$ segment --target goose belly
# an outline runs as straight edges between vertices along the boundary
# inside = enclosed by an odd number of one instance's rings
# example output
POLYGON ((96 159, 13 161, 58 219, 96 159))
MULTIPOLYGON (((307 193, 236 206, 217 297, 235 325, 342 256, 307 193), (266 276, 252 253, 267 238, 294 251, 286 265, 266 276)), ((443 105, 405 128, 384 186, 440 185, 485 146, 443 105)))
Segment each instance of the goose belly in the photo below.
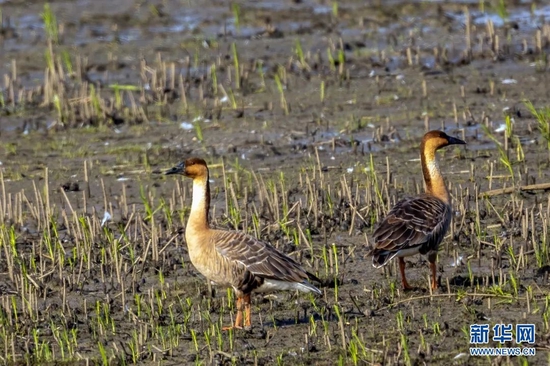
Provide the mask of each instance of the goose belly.
POLYGON ((415 255, 419 253, 420 247, 421 246, 416 246, 416 247, 401 249, 397 252, 396 256, 399 257, 406 257, 415 255))
POLYGON ((262 285, 255 290, 256 292, 267 293, 277 291, 297 290, 309 292, 310 291, 307 287, 299 283, 295 282, 289 282, 270 279, 265 279, 262 285))
POLYGON ((207 267, 202 269, 197 268, 207 279, 211 281, 211 283, 217 286, 227 287, 231 287, 232 285, 227 275, 224 274, 217 271, 213 271, 212 269, 207 267))
POLYGON ((218 286, 231 287, 232 285, 230 281, 231 278, 223 266, 221 266, 219 262, 215 261, 210 261, 207 257, 200 255, 193 255, 190 253, 191 262, 196 269, 212 283, 218 286))

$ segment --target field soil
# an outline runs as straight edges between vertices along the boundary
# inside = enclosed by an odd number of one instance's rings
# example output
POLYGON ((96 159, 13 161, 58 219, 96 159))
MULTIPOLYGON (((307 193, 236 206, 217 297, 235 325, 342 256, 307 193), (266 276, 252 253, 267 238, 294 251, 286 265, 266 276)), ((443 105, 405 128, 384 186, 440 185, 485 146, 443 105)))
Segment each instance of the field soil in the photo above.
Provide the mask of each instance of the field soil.
POLYGON ((550 220, 548 187, 550 180, 550 6, 538 1, 348 1, 297 0, 269 1, 53 1, 46 5, 40 1, 0 1, 0 324, 0 363, 11 365, 235 364, 240 365, 548 365, 550 358, 550 220), (220 331, 236 316, 232 292, 209 285, 190 263, 183 232, 191 203, 191 180, 157 174, 193 155, 209 163, 212 194, 211 222, 218 227, 246 231, 291 255, 321 279, 322 297, 287 292, 253 296, 252 330, 220 331), (468 145, 443 149, 437 154, 453 200, 453 223, 439 250, 437 291, 429 291, 429 268, 425 257, 408 257, 406 270, 414 291, 402 292, 396 262, 375 270, 368 254, 375 225, 399 199, 424 191, 418 151, 423 133, 436 128, 466 141, 468 145), (536 356, 470 357, 470 324, 535 324, 535 344, 498 343, 490 338, 488 347, 535 347, 536 356))

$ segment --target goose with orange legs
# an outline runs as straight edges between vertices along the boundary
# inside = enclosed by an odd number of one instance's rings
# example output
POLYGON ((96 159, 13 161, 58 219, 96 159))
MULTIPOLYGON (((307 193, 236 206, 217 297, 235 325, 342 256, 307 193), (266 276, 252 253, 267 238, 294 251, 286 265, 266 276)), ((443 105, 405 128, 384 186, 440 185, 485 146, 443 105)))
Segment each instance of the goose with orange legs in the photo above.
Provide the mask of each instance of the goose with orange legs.
POLYGON ((438 247, 448 230, 451 222, 451 199, 440 170, 436 156, 436 151, 441 148, 450 145, 467 143, 459 139, 449 136, 441 131, 430 131, 424 135, 420 148, 422 169, 425 186, 425 193, 418 196, 406 198, 400 201, 391 209, 387 215, 376 227, 373 235, 374 247, 370 253, 373 257, 373 266, 377 268, 384 266, 394 257, 398 258, 403 289, 408 290, 412 288, 407 282, 405 274, 405 257, 417 254, 427 255, 431 271, 431 288, 436 289, 438 285, 436 275, 436 263, 438 247))
POLYGON ((251 292, 270 292, 278 290, 296 290, 321 294, 320 290, 311 284, 309 280, 320 281, 315 276, 308 272, 297 262, 268 243, 259 240, 254 237, 238 231, 217 230, 210 227, 209 220, 210 197, 209 172, 206 162, 199 158, 190 158, 165 172, 165 174, 180 174, 193 179, 193 190, 191 210, 185 232, 185 236, 191 261, 195 268, 209 280, 220 286, 232 287, 237 297, 236 306, 237 312, 233 326, 224 329, 251 327, 251 292))

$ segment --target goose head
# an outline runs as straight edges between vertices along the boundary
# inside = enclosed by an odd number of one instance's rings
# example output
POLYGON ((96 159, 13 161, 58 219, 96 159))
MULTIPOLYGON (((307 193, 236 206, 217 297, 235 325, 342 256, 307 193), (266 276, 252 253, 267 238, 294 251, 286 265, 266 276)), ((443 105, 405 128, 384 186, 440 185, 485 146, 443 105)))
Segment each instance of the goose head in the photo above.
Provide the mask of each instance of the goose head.
POLYGON ((441 148, 449 145, 460 144, 466 144, 466 142, 460 139, 453 137, 449 136, 443 131, 434 130, 425 134, 422 141, 422 145, 424 146, 424 149, 428 150, 435 151, 441 148))
POLYGON ((190 158, 182 162, 168 170, 164 173, 165 175, 180 174, 187 177, 194 179, 207 177, 208 173, 207 163, 203 159, 193 157, 195 158, 190 158))

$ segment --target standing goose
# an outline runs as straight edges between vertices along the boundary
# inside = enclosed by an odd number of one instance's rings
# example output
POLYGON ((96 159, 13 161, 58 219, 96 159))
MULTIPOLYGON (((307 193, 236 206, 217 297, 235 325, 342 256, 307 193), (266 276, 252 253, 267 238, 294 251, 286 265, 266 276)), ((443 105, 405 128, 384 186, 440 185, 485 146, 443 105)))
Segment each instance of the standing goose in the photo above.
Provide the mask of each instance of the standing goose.
POLYGON ((449 136, 441 131, 430 131, 424 135, 420 148, 422 168, 426 192, 418 196, 405 198, 397 203, 377 226, 373 234, 374 248, 371 252, 373 256, 373 266, 378 268, 387 264, 389 260, 398 256, 402 285, 405 290, 411 289, 405 277, 405 262, 403 257, 419 254, 427 255, 432 275, 431 289, 437 289, 436 266, 437 250, 450 225, 451 219, 451 199, 440 171, 435 154, 438 149, 452 144, 467 144, 463 141, 449 136))
POLYGON ((193 191, 191 212, 186 226, 185 235, 191 262, 207 279, 219 285, 233 288, 237 298, 237 311, 234 326, 223 329, 237 328, 241 330, 243 322, 243 309, 245 314, 244 324, 245 328, 251 328, 251 295, 252 291, 263 292, 269 292, 277 290, 299 290, 303 292, 314 292, 321 295, 320 290, 308 282, 309 279, 319 281, 316 277, 305 270, 294 260, 276 249, 268 243, 259 240, 242 232, 211 229, 209 223, 210 194, 209 181, 209 172, 206 162, 199 158, 190 158, 165 172, 165 174, 180 174, 193 179, 193 191))

